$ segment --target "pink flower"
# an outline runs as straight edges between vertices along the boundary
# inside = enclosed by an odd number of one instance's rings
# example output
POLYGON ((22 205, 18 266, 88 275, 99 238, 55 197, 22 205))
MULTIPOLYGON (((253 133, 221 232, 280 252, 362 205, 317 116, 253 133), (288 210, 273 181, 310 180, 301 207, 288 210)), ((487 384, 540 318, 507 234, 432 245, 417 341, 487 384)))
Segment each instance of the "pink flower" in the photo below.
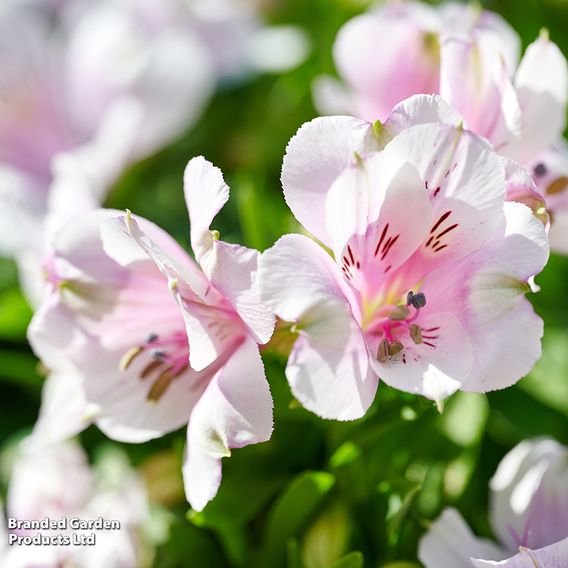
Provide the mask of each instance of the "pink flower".
POLYGON ((289 143, 283 166, 282 179, 286 201, 301 224, 333 252, 333 257, 306 236, 286 235, 262 256, 259 274, 262 296, 281 319, 292 322, 297 338, 285 371, 295 396, 305 407, 323 417, 347 420, 362 416, 374 398, 379 378, 404 391, 418 393, 439 402, 457 390, 481 392, 508 387, 527 373, 539 357, 542 323, 523 296, 528 282, 547 263, 548 243, 544 228, 523 204, 504 202, 507 187, 505 164, 484 140, 462 128, 439 123, 440 116, 452 114, 439 100, 421 97, 402 104, 381 130, 351 117, 320 118, 302 126, 289 143), (407 122, 417 124, 396 133, 407 122), (395 136, 380 150, 386 137, 395 136))
POLYGON ((426 568, 450 568, 496 566, 519 568, 538 566, 549 568, 562 568, 568 564, 568 450, 551 439, 541 438, 520 443, 503 459, 490 483, 491 495, 491 514, 492 526, 501 544, 497 545, 487 540, 475 537, 458 512, 453 509, 446 509, 422 539, 419 548, 419 556, 426 568))
POLYGON ((452 4, 436 9, 420 3, 409 2, 401 5, 390 5, 356 18, 346 24, 339 33, 334 49, 334 56, 340 75, 347 84, 346 88, 329 79, 320 80, 315 89, 316 101, 324 114, 352 114, 368 121, 385 120, 395 105, 411 95, 423 93, 438 93, 461 114, 466 128, 489 140, 497 152, 529 169, 537 186, 521 194, 517 189, 507 199, 519 200, 532 208, 540 219, 548 221, 543 213, 544 199, 552 220, 554 248, 562 252, 567 249, 568 235, 564 218, 568 209, 564 191, 568 186, 568 163, 560 141, 564 130, 568 95, 568 69, 564 56, 545 31, 530 45, 519 64, 519 41, 514 31, 497 14, 452 4), (537 165, 545 174, 532 172, 537 165), (553 228, 558 217, 558 229, 553 228), (376 56, 383 52, 389 56, 376 56))
POLYGON ((184 472, 188 501, 199 511, 216 494, 221 478, 221 458, 230 455, 230 449, 268 440, 272 430, 272 402, 257 344, 263 344, 272 336, 273 316, 260 301, 255 279, 259 252, 223 242, 208 227, 230 195, 220 171, 202 158, 190 160, 185 173, 185 193, 191 224, 191 241, 198 265, 165 232, 146 220, 110 211, 99 211, 68 224, 56 234, 49 278, 52 288, 31 323, 29 337, 36 352, 55 373, 61 387, 51 384, 45 395, 42 414, 34 436, 38 443, 84 427, 91 418, 110 438, 130 442, 144 442, 188 424, 187 454, 184 472), (73 404, 61 405, 61 390, 74 377, 81 383, 73 404), (62 417, 56 409, 63 406, 68 410, 62 417))
POLYGON ((495 13, 457 4, 449 4, 436 8, 422 2, 409 1, 400 3, 390 2, 367 13, 354 18, 342 27, 334 44, 333 55, 340 76, 347 86, 343 86, 325 77, 319 80, 315 87, 316 103, 324 114, 351 114, 370 121, 386 119, 395 105, 414 94, 438 93, 440 89, 440 42, 446 33, 454 33, 462 36, 483 37, 498 45, 509 65, 513 68, 518 59, 519 40, 514 31, 495 13))

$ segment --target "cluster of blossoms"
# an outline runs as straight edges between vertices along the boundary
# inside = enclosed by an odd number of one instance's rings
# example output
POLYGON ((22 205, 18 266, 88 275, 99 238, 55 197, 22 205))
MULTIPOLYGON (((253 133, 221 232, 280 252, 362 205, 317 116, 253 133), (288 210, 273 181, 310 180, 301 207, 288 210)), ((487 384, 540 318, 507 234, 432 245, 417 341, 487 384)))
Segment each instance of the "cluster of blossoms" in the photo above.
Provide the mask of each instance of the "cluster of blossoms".
POLYGON ((453 509, 446 509, 422 539, 419 551, 420 559, 426 568, 462 568, 500 566, 504 568, 563 568, 568 560, 568 449, 547 438, 541 438, 520 443, 503 459, 490 483, 491 497, 491 521, 499 544, 474 536, 458 512, 453 509))
MULTIPOLYGON (((220 37, 200 20, 205 6, 180 2, 106 1, 85 7, 69 0, 38 6, 0 8, 0 24, 27 48, 0 52, 10 63, 6 77, 8 98, 1 97, 0 185, 16 195, 9 213, 10 222, 32 224, 42 250, 18 242, 12 247, 43 270, 40 299, 27 337, 50 373, 44 388, 41 413, 27 445, 35 449, 67 439, 94 423, 113 440, 138 444, 188 426, 183 475, 188 502, 199 512, 215 496, 221 482, 221 460, 237 448, 269 440, 273 429, 272 400, 260 353, 277 328, 294 339, 285 372, 294 396, 305 408, 326 419, 351 420, 362 417, 373 402, 380 380, 395 388, 427 397, 442 408, 444 399, 459 390, 482 393, 511 386, 528 373, 540 356, 543 323, 525 297, 549 258, 549 228, 562 251, 562 219, 567 160, 560 142, 568 93, 568 72, 564 58, 544 32, 517 65, 518 38, 496 15, 455 6, 434 10, 418 4, 389 6, 351 21, 339 35, 335 51, 338 67, 349 88, 319 84, 318 91, 328 109, 335 104, 353 116, 325 116, 303 125, 288 144, 282 170, 284 197, 296 219, 310 235, 286 235, 264 253, 224 241, 211 225, 230 195, 221 171, 202 157, 191 158, 183 175, 193 258, 160 227, 131 213, 98 208, 104 193, 127 163, 153 152, 197 116, 219 73, 238 66, 224 57, 248 49, 205 48, 208 38, 220 37), (29 102, 34 129, 22 130, 18 112, 29 102), (389 46, 388 57, 376 58, 381 42, 389 46), (101 41, 100 25, 113 33, 101 41)), ((485 566, 523 546, 536 558, 568 554, 561 536, 532 540, 533 509, 527 505, 511 520, 500 520, 514 490, 508 457, 494 479, 496 524, 504 548, 473 565, 485 566)), ((423 561, 439 568, 444 564, 429 552, 455 523, 471 545, 462 564, 485 554, 454 513, 449 511, 422 542, 423 561)), ((540 487, 546 486, 539 453, 539 483, 534 484, 534 509, 540 511, 540 487)), ((247 25, 234 41, 250 40, 250 20, 247 25)), ((514 557, 506 566, 522 566, 514 557)))
POLYGON ((462 115, 465 127, 488 140, 499 154, 525 166, 530 177, 517 177, 511 190, 511 198, 525 203, 546 221, 553 220, 550 234, 552 246, 560 252, 568 252, 568 153, 562 135, 566 122, 566 109, 568 98, 568 70, 565 58, 544 29, 536 41, 529 45, 519 64, 520 41, 514 30, 496 14, 484 11, 475 6, 463 6, 451 3, 435 8, 422 3, 410 2, 388 4, 350 20, 340 31, 334 47, 334 58, 343 83, 328 77, 320 77, 314 85, 316 102, 323 114, 351 114, 365 120, 386 120, 395 104, 412 95, 423 93, 438 94, 462 115))

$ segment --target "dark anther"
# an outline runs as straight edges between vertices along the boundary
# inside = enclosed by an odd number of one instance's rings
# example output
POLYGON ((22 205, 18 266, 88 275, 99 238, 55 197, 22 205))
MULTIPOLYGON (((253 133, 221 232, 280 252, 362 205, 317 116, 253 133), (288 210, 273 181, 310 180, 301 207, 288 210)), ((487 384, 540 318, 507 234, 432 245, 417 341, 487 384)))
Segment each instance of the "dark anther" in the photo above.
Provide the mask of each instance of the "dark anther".
POLYGON ((414 308, 419 309, 426 305, 426 296, 421 292, 415 293, 409 292, 407 296, 407 300, 414 308))
POLYGON ((153 350, 151 354, 152 358, 157 360, 161 360, 165 358, 166 354, 163 350, 153 350))
POLYGON ((538 163, 534 168, 534 174, 540 177, 546 175, 547 171, 547 169, 544 163, 538 163))
POLYGON ((158 339, 158 335, 154 333, 150 333, 147 338, 146 341, 146 343, 152 343, 156 341, 158 339))

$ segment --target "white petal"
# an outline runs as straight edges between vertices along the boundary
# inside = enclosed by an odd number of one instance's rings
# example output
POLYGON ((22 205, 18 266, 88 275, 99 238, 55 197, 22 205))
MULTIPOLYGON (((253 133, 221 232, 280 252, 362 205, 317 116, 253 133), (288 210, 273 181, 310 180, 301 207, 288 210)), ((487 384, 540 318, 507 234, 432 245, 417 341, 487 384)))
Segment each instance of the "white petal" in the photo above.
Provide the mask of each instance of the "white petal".
POLYGON ((96 425, 110 438, 124 442, 137 443, 160 437, 185 425, 194 406, 202 393, 203 386, 200 375, 188 367, 183 373, 173 380, 158 400, 149 400, 150 389, 161 371, 157 370, 153 375, 143 378, 141 374, 148 360, 139 362, 135 360, 126 371, 119 370, 119 362, 123 352, 109 353, 108 349, 103 349, 93 340, 89 347, 89 354, 82 359, 82 368, 87 399, 97 406, 96 425))
POLYGON ((282 181, 286 202, 300 223, 327 246, 331 243, 325 226, 324 203, 331 184, 344 169, 355 162, 355 153, 363 155, 378 148, 370 124, 350 117, 320 117, 302 126, 288 144, 282 167, 282 181))
MULTIPOLYGON (((425 343, 417 345, 407 336, 400 340, 406 348, 388 361, 381 363, 376 358, 371 359, 374 370, 383 381, 391 386, 404 391, 419 394, 438 402, 462 388, 470 373, 473 363, 473 352, 471 342, 465 330, 457 318, 449 312, 433 313, 429 310, 427 315, 421 316, 416 322, 422 329, 425 343)), ((372 340, 367 336, 370 352, 376 354, 378 350, 378 339, 372 340)))
POLYGON ((187 498, 193 508, 199 511, 215 496, 221 481, 221 459, 230 455, 230 449, 266 441, 270 438, 273 426, 272 417, 272 400, 257 345, 250 339, 246 339, 210 383, 199 402, 192 411, 188 429, 187 453, 183 471, 187 498))
POLYGON ((74 436, 86 428, 92 423, 97 408, 87 402, 82 376, 80 372, 64 371, 54 371, 47 377, 42 390, 42 401, 39 416, 31 434, 26 440, 26 448, 35 449, 58 443, 74 436))
POLYGON ((440 123, 458 126, 463 120, 462 115, 448 104, 438 95, 431 95, 417 94, 399 103, 394 107, 392 112, 385 124, 389 139, 410 127, 420 124, 436 123, 440 123))
POLYGON ((481 568, 495 566, 506 568, 566 568, 568 561, 568 538, 549 546, 536 550, 532 550, 525 548, 521 548, 518 554, 513 557, 501 562, 494 562, 482 560, 472 560, 474 568, 481 568))
POLYGON ((440 517, 435 521, 420 542, 418 554, 420 560, 426 568, 472 568, 470 557, 493 559, 502 559, 505 555, 504 551, 500 550, 498 546, 487 540, 476 537, 464 521, 459 512, 451 508, 444 510, 440 517))
POLYGON ((260 255, 258 251, 220 241, 215 241, 211 255, 215 257, 215 262, 208 266, 208 275, 212 283, 231 303, 240 317, 248 327, 257 343, 264 344, 270 339, 274 328, 274 317, 268 307, 261 301, 258 286, 257 272, 260 255))
POLYGON ((212 222, 215 217, 229 198, 229 189, 224 180, 221 170, 215 167, 201 156, 189 161, 184 174, 184 193, 189 214, 191 234, 191 242, 197 261, 201 263, 203 256, 210 251, 213 245, 214 238, 209 229, 212 222))
POLYGON ((566 105, 568 101, 568 67, 565 58, 559 48, 546 37, 542 36, 528 47, 518 69, 515 81, 520 104, 523 114, 523 131, 522 146, 519 150, 518 160, 522 163, 535 159, 536 154, 555 142, 564 129, 566 118, 566 105))
POLYGON ((361 417, 372 402, 377 386, 377 380, 369 366, 367 351, 358 325, 351 312, 348 298, 350 293, 342 280, 337 267, 329 256, 311 240, 298 235, 288 235, 279 240, 276 245, 264 253, 261 261, 259 275, 261 294, 272 307, 277 315, 283 319, 297 324, 299 335, 289 359, 286 374, 294 394, 305 407, 323 417, 347 420, 361 417))
POLYGON ((549 545, 563 538, 568 521, 568 493, 566 489, 568 481, 568 450, 550 438, 538 438, 533 440, 522 442, 504 457, 490 483, 491 493, 491 517, 494 530, 501 540, 512 550, 521 545, 534 549, 549 545))

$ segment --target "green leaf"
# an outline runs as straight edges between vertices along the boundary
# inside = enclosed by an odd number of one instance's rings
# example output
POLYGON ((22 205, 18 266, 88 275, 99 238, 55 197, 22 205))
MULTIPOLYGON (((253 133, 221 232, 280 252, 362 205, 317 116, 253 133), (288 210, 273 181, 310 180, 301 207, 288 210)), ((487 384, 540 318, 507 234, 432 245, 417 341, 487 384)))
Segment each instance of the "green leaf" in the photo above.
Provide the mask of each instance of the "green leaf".
POLYGON ((333 564, 331 568, 363 568, 364 564, 364 558, 361 552, 351 552, 333 564))
POLYGON ((325 472, 304 472, 294 479, 279 498, 270 513, 267 524, 265 544, 265 565, 273 567, 282 566, 286 551, 287 544, 289 539, 298 535, 306 525, 309 519, 313 515, 329 493, 335 482, 335 476, 325 472))

